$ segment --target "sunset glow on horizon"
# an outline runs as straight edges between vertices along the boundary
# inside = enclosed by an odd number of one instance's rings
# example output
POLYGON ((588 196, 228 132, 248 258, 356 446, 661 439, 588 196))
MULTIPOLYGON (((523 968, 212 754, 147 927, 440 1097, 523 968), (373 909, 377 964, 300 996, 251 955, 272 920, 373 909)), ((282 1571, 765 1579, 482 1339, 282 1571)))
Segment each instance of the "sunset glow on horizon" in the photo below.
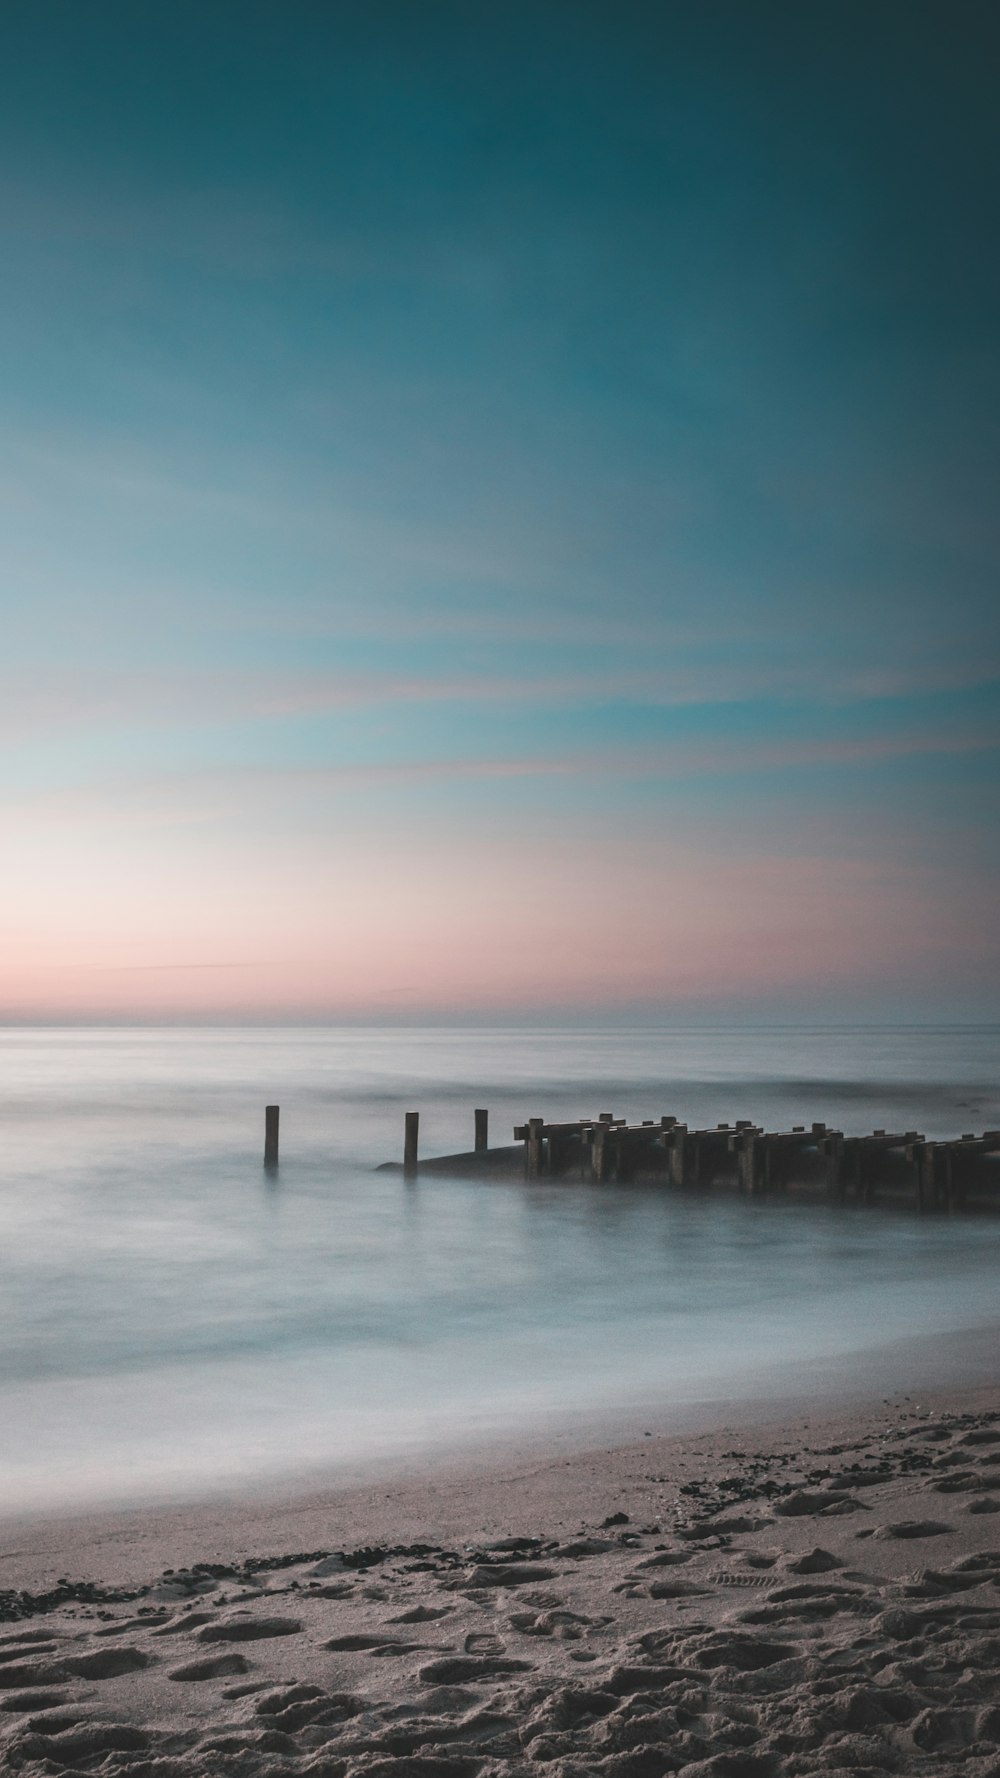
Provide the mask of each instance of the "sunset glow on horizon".
POLYGON ((1000 249, 987 225, 997 122, 979 13, 959 7, 955 56, 940 57, 944 19, 909 9, 758 7, 384 7, 257 7, 18 4, 0 22, 4 231, 0 525, 5 640, 0 665, 0 1021, 647 1018, 992 1020, 1000 1017, 997 784, 1000 639, 995 491, 1000 249))

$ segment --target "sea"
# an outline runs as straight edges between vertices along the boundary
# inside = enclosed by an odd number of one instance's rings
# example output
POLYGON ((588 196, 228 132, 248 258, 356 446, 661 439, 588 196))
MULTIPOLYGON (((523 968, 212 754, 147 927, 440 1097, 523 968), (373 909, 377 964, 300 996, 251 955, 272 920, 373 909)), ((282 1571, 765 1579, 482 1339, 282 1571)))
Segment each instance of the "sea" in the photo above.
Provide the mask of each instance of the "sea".
POLYGON ((908 1210, 752 1201, 724 1192, 689 1194, 643 1185, 418 1177, 376 1168, 402 1155, 404 1112, 419 1110, 422 1154, 471 1149, 475 1107, 489 1108, 491 1141, 505 1144, 526 1117, 675 1116, 698 1127, 746 1117, 774 1129, 821 1120, 850 1134, 895 1127, 941 1138, 1000 1125, 1000 1028, 712 1029, 6 1028, 0 1039, 0 1512, 63 1512, 190 1499, 349 1475, 615 1418, 625 1429, 669 1431, 694 1404, 801 1392, 803 1377, 866 1380, 873 1354, 1000 1324, 1000 1216, 923 1217, 908 1210), (265 1104, 281 1104, 280 1166, 262 1167, 265 1104))

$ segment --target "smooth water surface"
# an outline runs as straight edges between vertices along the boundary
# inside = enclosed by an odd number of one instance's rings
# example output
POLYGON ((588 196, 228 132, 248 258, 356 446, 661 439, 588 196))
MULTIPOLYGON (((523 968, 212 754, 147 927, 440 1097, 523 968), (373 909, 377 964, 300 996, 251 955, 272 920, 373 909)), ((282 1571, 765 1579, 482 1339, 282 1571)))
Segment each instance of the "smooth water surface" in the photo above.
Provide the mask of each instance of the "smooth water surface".
POLYGON ((474 1106, 491 1108, 491 1141, 504 1143, 524 1116, 676 1115, 696 1125, 749 1116, 772 1128, 821 1119, 846 1131, 917 1127, 934 1137, 1000 1124, 996 1030, 606 1032, 287 1030, 6 1030, 0 1034, 0 1290, 0 1476, 7 1510, 201 1494, 209 1489, 529 1430, 600 1408, 655 1402, 666 1425, 673 1405, 780 1384, 786 1363, 999 1320, 1000 1222, 675 1195, 656 1188, 403 1179, 373 1168, 401 1151, 403 1110, 420 1109, 423 1153, 470 1148, 474 1106), (282 1104, 280 1172, 268 1178, 261 1165, 264 1103, 282 1104))

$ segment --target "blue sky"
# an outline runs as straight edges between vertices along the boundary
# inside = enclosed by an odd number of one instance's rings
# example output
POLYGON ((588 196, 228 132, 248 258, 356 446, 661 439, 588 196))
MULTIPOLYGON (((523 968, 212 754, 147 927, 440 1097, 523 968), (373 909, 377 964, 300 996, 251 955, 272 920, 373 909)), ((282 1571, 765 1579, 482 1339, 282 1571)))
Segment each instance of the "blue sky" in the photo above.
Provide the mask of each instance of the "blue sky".
POLYGON ((997 15, 985 6, 598 5, 14 4, 0 19, 0 213, 6 249, 0 300, 0 592, 4 622, 1 789, 14 863, 5 894, 6 1015, 299 1016, 587 1009, 618 1013, 996 1017, 999 334, 997 15), (732 882, 707 926, 698 910, 732 882))

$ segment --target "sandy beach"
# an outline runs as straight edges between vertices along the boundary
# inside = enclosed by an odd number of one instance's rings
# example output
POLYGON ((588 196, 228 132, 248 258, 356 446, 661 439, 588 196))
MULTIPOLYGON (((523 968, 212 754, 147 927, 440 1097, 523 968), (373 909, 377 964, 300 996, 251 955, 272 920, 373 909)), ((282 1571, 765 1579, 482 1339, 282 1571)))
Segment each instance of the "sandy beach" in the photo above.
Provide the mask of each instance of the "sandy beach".
POLYGON ((3 1539, 0 1647, 2 1768, 28 1775, 86 1772, 148 1778, 301 1773, 323 1778, 510 1778, 542 1770, 559 1777, 795 1778, 891 1772, 991 1778, 1000 1773, 1000 1548, 1000 1388, 881 1398, 770 1421, 764 1414, 664 1438, 654 1427, 632 1442, 588 1451, 496 1452, 476 1462, 315 1494, 65 1519, 8 1520, 3 1539))

